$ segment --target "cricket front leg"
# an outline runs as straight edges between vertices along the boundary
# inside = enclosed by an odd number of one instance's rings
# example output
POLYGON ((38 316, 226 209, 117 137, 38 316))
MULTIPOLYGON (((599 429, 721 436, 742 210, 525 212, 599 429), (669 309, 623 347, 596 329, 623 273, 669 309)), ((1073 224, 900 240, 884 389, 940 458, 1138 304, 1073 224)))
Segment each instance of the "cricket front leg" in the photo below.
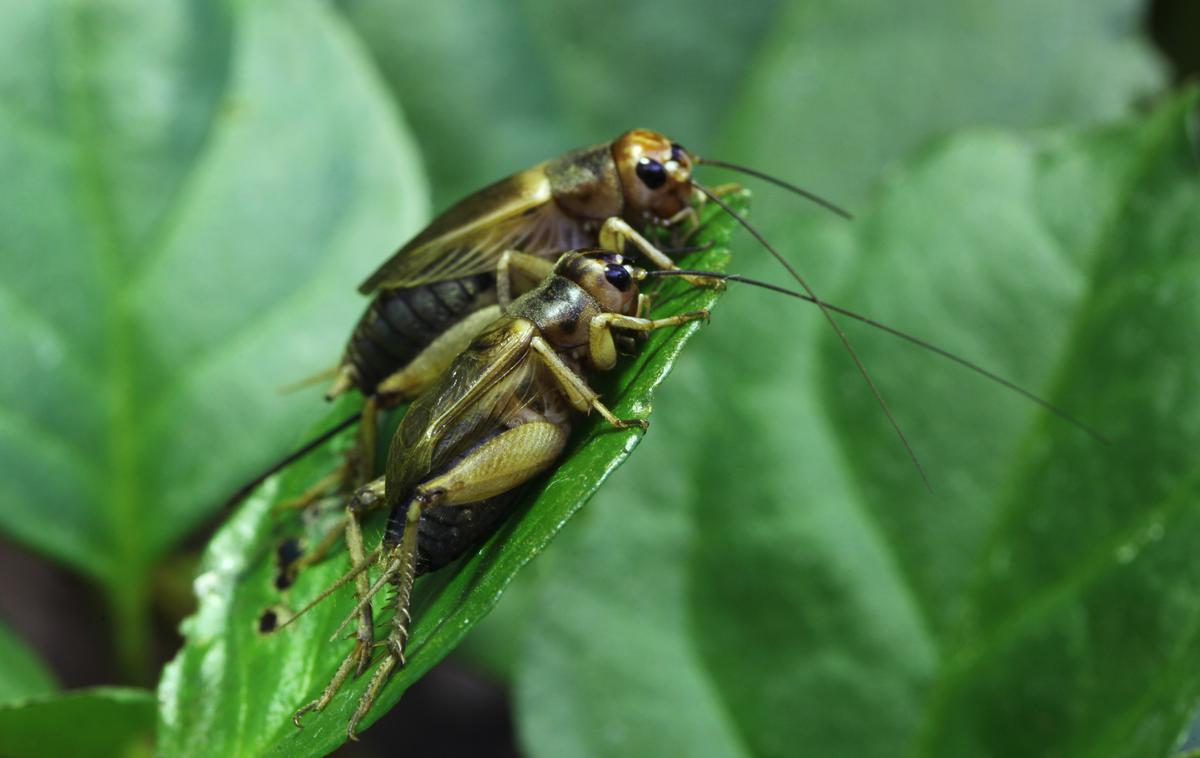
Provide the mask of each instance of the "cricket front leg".
MULTIPOLYGON (((623 252, 627 243, 633 244, 654 267, 664 270, 674 270, 679 268, 672 259, 638 232, 624 220, 618 217, 611 217, 603 223, 599 235, 599 243, 602 248, 619 252, 623 252)), ((724 289, 725 285, 722 280, 707 277, 683 276, 685 280, 694 285, 714 289, 724 289)))
POLYGON ((595 410, 617 429, 640 428, 644 430, 648 429, 648 421, 641 419, 620 419, 604 404, 600 401, 599 396, 577 373, 560 358, 555 350, 540 336, 531 340, 531 347, 538 355, 557 382, 567 399, 576 410, 585 413, 595 410))
POLYGON ((613 328, 636 331, 647 332, 657 329, 671 327, 698 320, 708 320, 709 312, 706 308, 660 319, 651 319, 627 316, 610 312, 603 313, 593 318, 589 325, 589 357, 594 366, 601 370, 611 369, 616 363, 618 355, 612 331, 613 328))
POLYGON ((386 643, 387 655, 375 671, 347 727, 347 736, 356 740, 358 725, 368 713, 395 669, 405 664, 405 653, 411 630, 410 608, 419 550, 419 523, 424 512, 433 507, 466 505, 479 502, 517 488, 551 466, 565 447, 569 431, 565 426, 547 421, 529 421, 506 431, 478 447, 447 472, 418 486, 402 511, 393 514, 393 521, 389 523, 389 538, 396 541, 386 558, 387 569, 372 587, 372 593, 385 582, 391 583, 395 590, 392 602, 393 616, 386 643))
MULTIPOLYGON (((689 205, 664 221, 662 225, 675 230, 673 237, 675 244, 684 244, 703 228, 698 210, 708 201, 708 197, 698 189, 694 189, 693 197, 696 201, 696 205, 689 205)), ((742 191, 743 187, 738 183, 726 183, 708 188, 710 192, 720 197, 742 191)))

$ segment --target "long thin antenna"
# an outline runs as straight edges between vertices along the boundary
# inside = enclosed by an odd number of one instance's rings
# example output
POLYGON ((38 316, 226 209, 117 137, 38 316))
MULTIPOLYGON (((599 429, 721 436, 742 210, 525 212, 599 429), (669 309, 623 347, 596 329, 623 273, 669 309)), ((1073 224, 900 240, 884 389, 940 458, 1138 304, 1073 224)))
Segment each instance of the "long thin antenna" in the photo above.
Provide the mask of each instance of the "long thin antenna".
POLYGON ((751 168, 719 160, 697 157, 696 160, 703 165, 710 165, 735 171, 758 178, 795 193, 828 210, 848 220, 853 220, 853 214, 830 201, 812 192, 786 181, 751 168))
MULTIPOLYGON (((833 311, 893 335, 954 362, 1030 400, 1100 442, 1106 444, 1111 444, 1110 440, 1098 431, 1054 404, 1012 381, 1004 378, 977 364, 925 340, 853 311, 825 301, 824 306, 833 311)), ((675 269, 646 271, 646 277, 685 276, 698 276, 748 284, 816 304, 815 299, 804 293, 740 275, 698 270, 675 269)))
POLYGON ((794 267, 745 219, 715 193, 693 180, 692 185, 714 202, 752 234, 787 270, 820 309, 846 349, 899 438, 928 490, 932 492, 932 487, 922 465, 883 397, 860 358, 852 346, 847 336, 824 303, 794 267))
POLYGON ((225 501, 222 510, 227 510, 239 502, 269 477, 280 471, 306 455, 329 440, 334 436, 357 423, 361 418, 361 412, 356 412, 287 455, 277 461, 244 484, 232 495, 225 501))
POLYGON ((288 384, 280 386, 276 390, 278 394, 285 395, 299 391, 334 378, 338 375, 339 366, 333 366, 309 376, 288 384))
POLYGON ((380 548, 376 548, 367 555, 363 562, 353 567, 320 593, 312 600, 287 620, 276 628, 276 631, 282 630, 296 620, 310 611, 340 588, 348 583, 372 565, 378 557, 380 548))

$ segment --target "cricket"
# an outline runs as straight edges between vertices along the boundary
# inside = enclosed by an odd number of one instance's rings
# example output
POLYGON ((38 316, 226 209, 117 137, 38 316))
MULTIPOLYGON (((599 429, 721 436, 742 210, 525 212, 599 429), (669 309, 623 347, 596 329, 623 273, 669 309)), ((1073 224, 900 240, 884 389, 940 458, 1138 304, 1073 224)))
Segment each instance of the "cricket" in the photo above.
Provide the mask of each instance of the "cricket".
POLYGON ((693 286, 720 287, 734 281, 806 301, 824 314, 861 373, 927 486, 925 471, 834 316, 853 318, 957 363, 1033 401, 1099 440, 1099 433, 1028 390, 934 344, 819 298, 795 268, 746 220, 722 199, 723 191, 698 184, 691 177, 692 166, 704 163, 729 167, 791 189, 842 215, 850 216, 832 203, 780 180, 733 164, 701 160, 656 131, 632 130, 613 142, 572 152, 485 188, 444 212, 362 284, 360 292, 374 296, 348 342, 327 397, 355 389, 365 396, 364 410, 271 468, 276 470, 350 424, 361 421, 358 447, 342 468, 323 478, 292 506, 306 507, 332 488, 348 493, 341 525, 301 560, 301 566, 316 563, 343 537, 352 568, 282 625, 280 630, 352 581, 357 603, 333 636, 352 624, 354 644, 319 697, 297 709, 293 719, 298 727, 307 713, 324 710, 347 681, 375 668, 346 730, 352 740, 392 673, 403 664, 412 619, 410 607, 415 579, 450 564, 487 538, 512 510, 522 486, 552 469, 566 447, 576 418, 594 412, 615 429, 646 428, 646 420, 618 418, 587 381, 588 373, 609 371, 650 332, 709 318, 707 309, 654 319, 652 297, 641 289, 649 279, 680 276, 693 286), (681 268, 643 233, 651 225, 680 231, 676 239, 684 243, 699 225, 698 205, 716 202, 782 263, 801 289, 796 290, 723 272, 681 268), (373 477, 375 433, 380 411, 413 400, 389 444, 383 476, 373 477), (364 517, 386 511, 386 526, 381 544, 368 550, 363 531, 364 517), (375 607, 380 596, 388 627, 382 641, 376 640, 375 607))
MULTIPOLYGON (((614 251, 631 251, 656 269, 673 270, 674 260, 646 237, 651 228, 671 229, 682 246, 698 226, 697 205, 719 197, 737 185, 704 186, 692 177, 695 166, 706 165, 732 170, 769 181, 844 217, 851 215, 831 202, 789 183, 732 163, 696 156, 663 134, 647 129, 632 129, 612 141, 571 151, 483 188, 452 206, 403 246, 361 284, 358 291, 373 298, 351 334, 338 366, 313 378, 334 377, 325 397, 331 400, 348 391, 359 391, 365 397, 358 447, 341 468, 320 481, 294 503, 298 508, 311 503, 328 490, 368 481, 375 454, 379 411, 410 401, 435 382, 457 355, 500 315, 501 303, 537 284, 543 278, 513 255, 517 253, 553 263, 564 251, 591 246, 614 251)), ((807 285, 782 257, 770 250, 808 291, 807 285)))

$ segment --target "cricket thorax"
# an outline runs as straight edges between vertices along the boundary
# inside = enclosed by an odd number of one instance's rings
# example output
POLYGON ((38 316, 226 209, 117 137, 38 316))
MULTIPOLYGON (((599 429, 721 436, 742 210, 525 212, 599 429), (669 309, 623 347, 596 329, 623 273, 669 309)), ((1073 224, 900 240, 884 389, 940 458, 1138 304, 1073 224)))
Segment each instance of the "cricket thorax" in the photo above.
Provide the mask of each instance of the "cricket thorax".
POLYGON ((562 276, 552 276, 537 288, 517 299, 506 310, 507 314, 513 317, 525 319, 533 323, 546 341, 558 349, 567 349, 587 344, 590 320, 602 312, 601 307, 591 295, 580 285, 562 276))
POLYGON ((592 219, 596 221, 602 221, 610 217, 624 215, 624 197, 609 145, 606 143, 570 152, 545 164, 546 175, 550 182, 553 199, 566 214, 578 220, 592 219))

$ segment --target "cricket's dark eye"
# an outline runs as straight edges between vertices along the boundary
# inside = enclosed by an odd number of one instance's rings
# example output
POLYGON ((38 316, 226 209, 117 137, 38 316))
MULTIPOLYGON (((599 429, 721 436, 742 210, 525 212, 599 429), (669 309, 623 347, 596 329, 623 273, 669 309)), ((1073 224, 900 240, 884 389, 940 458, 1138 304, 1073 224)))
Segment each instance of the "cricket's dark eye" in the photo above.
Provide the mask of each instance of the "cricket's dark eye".
POLYGON ((672 143, 671 148, 671 159, 679 163, 684 163, 687 158, 686 150, 676 143, 672 143))
POLYGON ((609 264, 605 270, 605 275, 608 282, 617 289, 623 292, 628 290, 632 282, 632 279, 629 270, 623 266, 613 264, 609 264))
POLYGON ((667 178, 667 174, 663 165, 655 160, 643 157, 640 160, 636 168, 636 174, 649 189, 655 190, 663 186, 666 182, 667 178))

